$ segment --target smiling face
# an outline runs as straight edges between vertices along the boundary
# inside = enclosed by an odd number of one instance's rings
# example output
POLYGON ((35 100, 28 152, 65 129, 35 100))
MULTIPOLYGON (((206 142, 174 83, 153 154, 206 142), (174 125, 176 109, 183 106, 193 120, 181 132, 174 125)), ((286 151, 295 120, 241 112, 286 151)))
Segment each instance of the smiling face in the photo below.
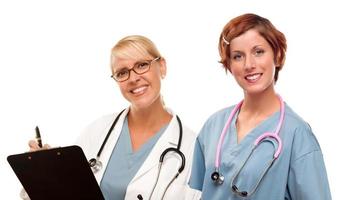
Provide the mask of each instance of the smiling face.
POLYGON ((237 82, 242 88, 245 94, 258 94, 268 90, 274 90, 275 59, 274 53, 269 43, 260 35, 256 29, 250 29, 241 35, 233 39, 230 43, 230 70, 237 82))
MULTIPOLYGON (((166 67, 165 63, 163 59, 151 62, 149 71, 139 75, 132 70, 130 72, 130 78, 122 82, 117 82, 118 85, 122 94, 131 104, 132 108, 142 109, 147 108, 153 104, 161 102, 160 96, 161 82, 161 78, 165 75, 166 71, 166 67)), ((130 58, 126 58, 112 57, 112 69, 113 73, 114 73, 123 69, 131 69, 133 66, 142 61, 149 61, 154 59, 153 57, 149 56, 135 55, 134 59, 130 58)))

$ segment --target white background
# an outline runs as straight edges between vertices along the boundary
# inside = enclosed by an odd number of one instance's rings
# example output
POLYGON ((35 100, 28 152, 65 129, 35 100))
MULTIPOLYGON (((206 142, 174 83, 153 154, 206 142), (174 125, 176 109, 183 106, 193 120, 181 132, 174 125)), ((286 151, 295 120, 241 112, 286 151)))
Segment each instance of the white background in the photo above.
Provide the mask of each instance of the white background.
POLYGON ((92 121, 102 115, 120 111, 129 104, 121 97, 115 82, 110 77, 109 59, 111 48, 121 37, 132 34, 141 34, 150 38, 155 42, 168 64, 168 74, 163 83, 162 91, 166 104, 178 113, 186 125, 198 132, 208 116, 217 110, 238 102, 242 97, 242 93, 230 74, 226 74, 218 63, 219 58, 217 48, 218 37, 224 25, 232 18, 246 12, 252 12, 270 19, 276 27, 286 35, 288 43, 287 60, 276 87, 287 103, 311 125, 324 153, 333 199, 341 199, 341 191, 336 189, 341 185, 339 154, 340 147, 340 82, 340 9, 335 1, 232 1, 167 1, 117 0, 107 1, 67 0, 52 1, 44 0, 9 0, 0 2, 0 120, 1 148, 0 155, 1 199, 18 199, 20 185, 6 160, 7 155, 28 151, 27 141, 34 138, 34 129, 37 124, 41 129, 43 141, 55 146, 71 145, 83 128, 92 121))

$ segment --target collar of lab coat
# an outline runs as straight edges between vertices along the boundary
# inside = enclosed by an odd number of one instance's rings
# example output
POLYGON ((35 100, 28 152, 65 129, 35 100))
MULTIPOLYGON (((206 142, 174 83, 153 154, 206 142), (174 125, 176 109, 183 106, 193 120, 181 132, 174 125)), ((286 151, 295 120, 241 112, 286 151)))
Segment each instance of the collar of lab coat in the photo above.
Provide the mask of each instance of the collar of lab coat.
MULTIPOLYGON (((178 143, 179 133, 179 126, 177 121, 176 116, 171 109, 167 108, 167 111, 173 116, 167 128, 153 148, 143 164, 138 171, 130 183, 132 183, 137 180, 151 169, 159 164, 160 156, 164 150, 170 147, 176 148, 178 143)), ((105 169, 109 160, 113 149, 116 143, 121 132, 124 120, 130 108, 127 108, 122 114, 119 119, 110 136, 102 152, 101 161, 103 165, 103 169, 96 173, 96 178, 99 184, 101 180, 105 171, 105 169)), ((106 128, 109 129, 110 127, 106 128)))

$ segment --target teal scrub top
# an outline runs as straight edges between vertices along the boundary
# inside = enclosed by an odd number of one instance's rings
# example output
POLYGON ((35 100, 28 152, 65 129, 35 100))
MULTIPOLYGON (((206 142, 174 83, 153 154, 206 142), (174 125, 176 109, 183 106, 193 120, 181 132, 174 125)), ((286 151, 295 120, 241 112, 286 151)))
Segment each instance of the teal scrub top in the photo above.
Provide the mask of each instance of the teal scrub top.
MULTIPOLYGON (((238 144, 237 139, 236 123, 237 115, 235 115, 225 137, 221 152, 221 160, 219 172, 222 173, 225 179, 222 185, 218 185, 212 181, 211 176, 215 169, 214 165, 216 154, 216 149, 221 132, 234 106, 217 112, 207 120, 198 136, 195 147, 191 176, 189 182, 191 188, 202 191, 202 199, 207 200, 234 200, 241 199, 264 200, 330 200, 331 196, 327 176, 322 153, 319 145, 309 125, 305 122, 285 103, 285 110, 284 121, 279 135, 282 140, 282 151, 260 183, 257 189, 250 197, 244 198, 237 196, 231 189, 231 184, 232 178, 241 167, 253 148, 253 144, 257 137, 266 132, 275 132, 280 116, 280 112, 276 112, 261 123, 250 132, 238 144)), ((274 153, 277 148, 277 143, 268 139, 258 146, 252 154, 235 181, 235 185, 242 191, 251 191, 272 159, 274 153)))
POLYGON ((162 134, 167 128, 168 124, 160 129, 159 131, 135 152, 133 152, 127 118, 125 118, 121 132, 117 142, 113 150, 104 174, 100 184, 100 187, 104 196, 106 200, 123 200, 126 194, 126 190, 130 182, 133 178, 139 169, 162 134))

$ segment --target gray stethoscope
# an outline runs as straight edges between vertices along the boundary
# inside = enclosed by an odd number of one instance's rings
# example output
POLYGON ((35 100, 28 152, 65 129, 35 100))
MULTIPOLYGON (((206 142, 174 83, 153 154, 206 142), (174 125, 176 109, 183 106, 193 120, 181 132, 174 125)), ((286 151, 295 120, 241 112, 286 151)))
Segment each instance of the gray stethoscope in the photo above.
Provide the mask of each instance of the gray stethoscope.
MULTIPOLYGON (((172 183, 179 175, 184 169, 185 165, 185 158, 184 154, 180 150, 183 132, 182 129, 182 124, 180 119, 176 114, 176 118, 179 126, 179 137, 178 141, 177 148, 170 147, 166 149, 161 153, 159 161, 158 172, 157 177, 155 182, 149 199, 151 198, 153 194, 159 179, 159 177, 165 155, 170 152, 174 152, 178 154, 181 158, 181 164, 177 172, 170 182, 169 183, 166 188, 161 199, 163 199, 163 198, 167 191, 169 187, 172 183)), ((89 160, 89 164, 92 169, 93 172, 95 173, 102 169, 103 167, 102 163, 99 158, 106 143, 119 118, 123 112, 125 110, 122 110, 115 119, 106 136, 96 156, 96 158, 93 158, 89 160)), ((140 194, 138 194, 136 199, 143 200, 143 196, 140 194)))
MULTIPOLYGON (((259 136, 254 142, 253 147, 251 151, 246 159, 242 165, 232 178, 230 187, 232 191, 239 196, 244 197, 249 197, 255 192, 266 173, 267 173, 274 162, 278 157, 282 150, 282 141, 278 134, 282 126, 284 118, 285 108, 282 98, 278 95, 280 102, 280 118, 276 128, 276 132, 266 132, 259 136), (251 156, 257 146, 267 138, 272 138, 275 140, 270 140, 276 148, 274 141, 276 141, 278 146, 273 156, 273 158, 269 163, 266 169, 262 173, 261 177, 259 179, 256 184, 250 192, 244 191, 240 191, 236 184, 236 180, 241 171, 251 156)), ((233 118, 236 114, 242 105, 243 101, 235 106, 230 115, 221 133, 216 151, 215 167, 215 171, 211 174, 211 178, 214 183, 218 185, 223 184, 224 180, 224 176, 219 171, 220 162, 221 156, 221 151, 224 138, 231 123, 233 118)))

